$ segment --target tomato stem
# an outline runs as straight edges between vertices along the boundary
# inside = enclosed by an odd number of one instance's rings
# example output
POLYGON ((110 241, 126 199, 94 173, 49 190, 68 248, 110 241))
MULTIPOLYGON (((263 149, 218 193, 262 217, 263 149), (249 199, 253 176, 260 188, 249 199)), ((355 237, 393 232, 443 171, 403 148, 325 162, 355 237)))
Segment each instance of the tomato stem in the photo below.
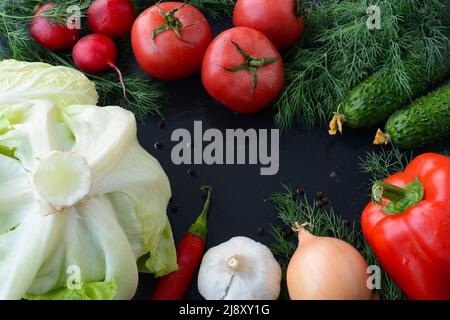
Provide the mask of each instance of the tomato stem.
POLYGON ((209 186, 202 186, 201 189, 202 191, 207 192, 207 198, 204 204, 203 210, 196 220, 191 226, 188 231, 188 233, 192 234, 199 237, 204 240, 206 239, 207 233, 207 226, 208 222, 207 220, 207 216, 211 203, 211 194, 212 188, 209 186))
POLYGON ((181 9, 186 5, 186 1, 178 8, 176 8, 167 12, 164 12, 157 4, 157 7, 161 16, 163 17, 165 22, 158 27, 153 30, 152 35, 152 39, 153 43, 155 43, 154 39, 160 34, 170 29, 174 31, 178 38, 182 38, 181 37, 180 29, 185 28, 192 26, 192 24, 184 27, 183 26, 181 22, 175 15, 175 13, 179 11, 181 9))
POLYGON ((252 57, 249 53, 241 48, 237 43, 232 40, 232 43, 236 48, 239 53, 244 56, 245 60, 244 64, 233 67, 225 68, 224 69, 231 72, 246 71, 250 71, 252 76, 252 86, 251 95, 253 95, 256 90, 257 85, 258 81, 258 76, 257 69, 276 62, 279 59, 275 57, 263 58, 256 58, 252 57))

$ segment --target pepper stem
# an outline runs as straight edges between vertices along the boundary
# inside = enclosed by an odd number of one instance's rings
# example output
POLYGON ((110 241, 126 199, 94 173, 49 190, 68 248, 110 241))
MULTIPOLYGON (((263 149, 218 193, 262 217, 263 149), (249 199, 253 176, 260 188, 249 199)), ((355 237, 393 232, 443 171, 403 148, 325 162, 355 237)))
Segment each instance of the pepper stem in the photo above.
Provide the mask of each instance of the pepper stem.
POLYGON ((375 204, 382 204, 382 198, 385 198, 391 201, 383 208, 383 211, 389 214, 394 214, 401 213, 420 202, 423 199, 424 193, 423 185, 416 176, 414 181, 403 187, 396 186, 390 183, 380 180, 375 182, 372 188, 372 199, 375 204))
POLYGON ((402 188, 386 182, 385 182, 381 180, 375 182, 372 188, 372 199, 374 203, 381 204, 382 202, 382 197, 383 197, 389 200, 397 202, 405 196, 405 190, 402 188))
POLYGON ((211 194, 212 188, 209 186, 204 185, 200 188, 202 191, 207 192, 207 198, 204 204, 203 210, 196 220, 190 227, 188 231, 188 233, 195 235, 205 240, 207 235, 207 229, 208 225, 207 216, 209 209, 211 205, 211 194))

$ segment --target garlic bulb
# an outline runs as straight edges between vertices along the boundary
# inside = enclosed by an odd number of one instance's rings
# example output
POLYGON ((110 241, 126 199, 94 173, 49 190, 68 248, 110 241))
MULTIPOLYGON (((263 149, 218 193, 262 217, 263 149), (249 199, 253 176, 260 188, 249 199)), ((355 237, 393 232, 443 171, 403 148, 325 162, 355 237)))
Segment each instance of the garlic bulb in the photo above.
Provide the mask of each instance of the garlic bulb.
POLYGON ((266 246, 247 237, 235 237, 230 240, 208 250, 203 258, 198 277, 198 288, 201 295, 208 300, 274 300, 278 298, 280 292, 281 268, 271 252, 266 246))

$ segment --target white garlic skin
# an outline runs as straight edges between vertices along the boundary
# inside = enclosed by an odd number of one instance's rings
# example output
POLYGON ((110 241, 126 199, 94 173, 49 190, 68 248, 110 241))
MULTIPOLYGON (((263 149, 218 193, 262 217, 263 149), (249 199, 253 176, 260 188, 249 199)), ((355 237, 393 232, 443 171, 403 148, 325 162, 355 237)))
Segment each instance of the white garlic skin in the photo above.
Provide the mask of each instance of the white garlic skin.
POLYGON ((278 299, 280 291, 280 285, 282 274, 281 268, 268 247, 247 237, 235 237, 219 245, 208 250, 204 256, 200 268, 198 278, 198 288, 201 295, 208 300, 274 300, 278 299))

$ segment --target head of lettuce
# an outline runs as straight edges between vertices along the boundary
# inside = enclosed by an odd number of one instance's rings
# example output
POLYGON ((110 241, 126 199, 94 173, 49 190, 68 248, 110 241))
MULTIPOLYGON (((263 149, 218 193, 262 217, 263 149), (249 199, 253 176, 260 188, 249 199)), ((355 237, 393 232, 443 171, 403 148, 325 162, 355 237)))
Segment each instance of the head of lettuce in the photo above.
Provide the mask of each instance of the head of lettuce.
POLYGON ((117 106, 96 107, 98 97, 94 84, 78 71, 64 67, 56 67, 41 63, 33 63, 5 60, 0 63, 0 299, 131 299, 135 293, 138 282, 138 270, 161 276, 177 269, 175 248, 166 209, 171 193, 168 178, 157 161, 139 145, 136 135, 136 122, 133 114, 117 106))

